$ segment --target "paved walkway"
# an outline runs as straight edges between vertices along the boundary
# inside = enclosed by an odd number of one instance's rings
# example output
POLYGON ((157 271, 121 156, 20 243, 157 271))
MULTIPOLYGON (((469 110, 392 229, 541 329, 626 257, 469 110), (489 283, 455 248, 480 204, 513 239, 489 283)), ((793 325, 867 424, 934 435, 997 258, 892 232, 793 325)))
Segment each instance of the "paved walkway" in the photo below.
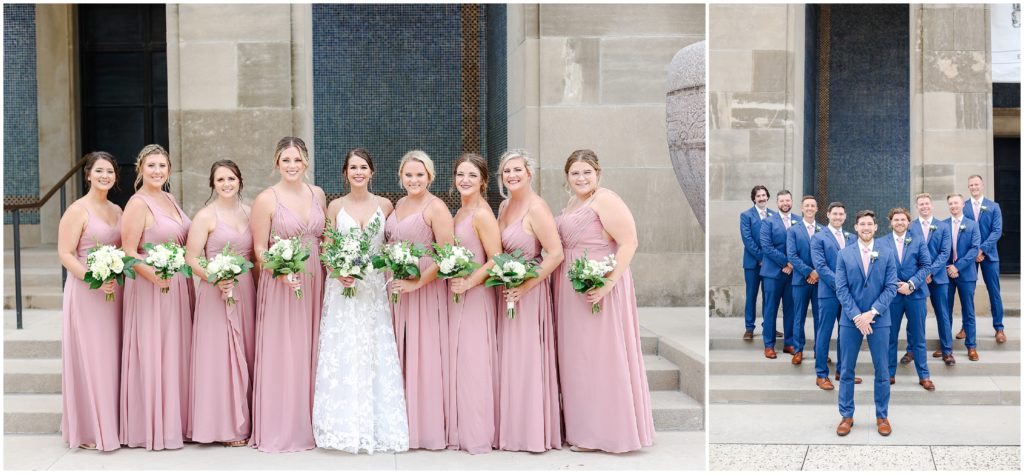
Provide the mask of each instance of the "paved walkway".
POLYGON ((740 444, 710 444, 710 470, 770 470, 774 471, 821 470, 878 470, 901 471, 951 470, 987 470, 1016 471, 1021 469, 1019 446, 882 446, 740 444))

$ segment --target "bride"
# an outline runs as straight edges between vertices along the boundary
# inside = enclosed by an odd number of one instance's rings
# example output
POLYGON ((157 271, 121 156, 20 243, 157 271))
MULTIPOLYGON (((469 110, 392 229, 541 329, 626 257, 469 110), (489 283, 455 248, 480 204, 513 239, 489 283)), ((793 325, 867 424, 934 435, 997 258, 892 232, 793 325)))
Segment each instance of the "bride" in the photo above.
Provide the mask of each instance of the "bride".
MULTIPOLYGON (((313 407, 313 427, 315 442, 318 447, 347 451, 351 453, 408 450, 408 427, 402 374, 400 369, 383 274, 373 271, 362 280, 347 278, 327 279, 325 286, 313 407), (343 297, 343 288, 354 285, 357 290, 354 297, 343 297)), ((357 227, 373 234, 370 241, 376 251, 382 244, 385 219, 394 209, 388 199, 369 193, 368 186, 374 170, 371 156, 367 150, 358 148, 350 151, 344 161, 342 173, 351 188, 351 192, 331 202, 327 212, 341 232, 357 227)))

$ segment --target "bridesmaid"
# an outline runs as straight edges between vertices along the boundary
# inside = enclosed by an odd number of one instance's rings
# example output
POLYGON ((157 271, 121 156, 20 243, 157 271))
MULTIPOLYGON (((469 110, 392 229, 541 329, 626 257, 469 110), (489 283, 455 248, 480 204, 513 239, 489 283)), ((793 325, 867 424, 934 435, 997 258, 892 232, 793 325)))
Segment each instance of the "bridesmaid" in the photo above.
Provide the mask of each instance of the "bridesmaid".
MULTIPOLYGON (((438 450, 447 448, 446 432, 448 389, 447 381, 448 347, 448 292, 444 281, 436 278, 438 267, 425 255, 418 264, 422 275, 418 278, 391 281, 390 292, 402 293, 399 303, 392 305, 397 346, 405 382, 409 428, 409 448, 438 450)), ((385 229, 388 242, 409 241, 429 248, 434 241, 444 244, 453 242, 454 223, 449 210, 443 201, 430 193, 428 189, 435 176, 433 162, 424 151, 414 150, 403 155, 399 171, 401 183, 408 194, 397 202, 395 210, 387 219, 385 229)))
POLYGON ((563 260, 563 252, 553 217, 547 203, 531 188, 536 166, 534 161, 524 150, 510 150, 503 154, 499 168, 502 174, 501 184, 508 188, 509 195, 499 186, 502 196, 507 198, 498 209, 503 252, 509 253, 519 248, 527 259, 541 259, 542 249, 544 255, 536 278, 527 279, 521 286, 503 291, 503 300, 516 303, 517 314, 514 320, 499 316, 497 328, 499 371, 499 448, 503 450, 541 452, 550 449, 560 449, 562 444, 555 348, 551 288, 547 278, 563 260))
POLYGON ((64 442, 73 447, 111 451, 119 448, 119 392, 122 302, 122 291, 115 281, 109 281, 94 292, 83 280, 88 270, 85 264, 88 251, 98 245, 121 246, 120 223, 121 209, 107 199, 108 192, 116 183, 118 166, 113 156, 98 150, 87 155, 85 170, 87 194, 70 205, 60 220, 58 235, 58 251, 61 263, 69 271, 63 294, 62 376, 62 407, 61 431, 64 442), (106 294, 114 294, 117 300, 110 302, 105 300, 106 294))
MULTIPOLYGON (((190 279, 179 273, 166 280, 159 278, 152 267, 142 263, 135 265, 138 278, 126 281, 124 292, 124 320, 121 371, 120 443, 132 447, 144 447, 148 450, 177 449, 182 447, 188 432, 189 382, 193 301, 193 285, 190 279), (170 289, 168 293, 161 293, 162 288, 170 289)), ((136 164, 135 194, 126 205, 121 232, 122 243, 127 254, 140 259, 144 258, 142 247, 143 243, 160 244, 169 240, 184 246, 191 221, 181 209, 172 195, 161 190, 168 183, 171 167, 167 151, 159 145, 148 145, 140 151, 136 164)))
POLYGON ((650 399, 639 335, 638 316, 633 284, 629 266, 639 244, 632 213, 618 195, 600 186, 601 170, 596 154, 590 150, 577 150, 570 155, 564 169, 568 185, 574 195, 556 220, 566 256, 553 281, 558 339, 558 359, 563 405, 566 440, 574 451, 602 451, 618 453, 636 450, 653 444, 654 430, 650 399), (586 254, 587 259, 600 260, 613 253, 617 261, 616 268, 605 276, 611 281, 601 288, 582 294, 575 292, 566 273, 574 261, 586 254), (591 311, 592 303, 601 303, 602 310, 594 315, 591 311))
POLYGON ((201 443, 220 442, 226 446, 243 446, 247 444, 250 432, 250 402, 255 333, 255 289, 252 271, 240 275, 237 284, 230 281, 222 282, 215 286, 207 281, 208 275, 199 264, 199 256, 210 258, 221 253, 227 243, 235 254, 252 261, 252 235, 249 228, 250 207, 240 202, 238 195, 243 187, 241 171, 232 160, 220 160, 212 165, 209 180, 212 195, 216 191, 217 199, 197 213, 190 229, 186 249, 186 260, 199 280, 193 330, 191 380, 191 409, 189 413, 190 440, 201 443), (233 305, 225 304, 229 291, 235 300, 233 305))
POLYGON ((487 163, 479 155, 468 153, 459 157, 455 163, 453 181, 461 197, 461 206, 455 217, 455 235, 462 245, 473 252, 475 261, 482 265, 468 277, 450 279, 450 291, 461 296, 460 304, 449 301, 449 361, 448 444, 450 448, 465 450, 473 454, 489 452, 496 443, 497 412, 495 403, 497 391, 496 297, 495 292, 483 286, 489 268, 493 266, 492 257, 501 252, 501 238, 497 221, 485 198, 488 180, 487 163))
POLYGON ((284 275, 273 279, 269 271, 258 278, 253 406, 253 428, 249 445, 265 452, 291 452, 313 449, 315 445, 312 428, 312 410, 318 337, 323 296, 324 272, 319 259, 319 243, 325 227, 325 193, 321 188, 305 183, 303 177, 309 165, 307 148, 301 138, 285 137, 278 142, 275 153, 275 166, 282 177, 278 182, 258 195, 252 207, 251 224, 257 267, 262 268, 263 254, 271 245, 272 235, 288 238, 299 237, 310 250, 305 271, 290 282, 284 275), (302 288, 302 299, 295 297, 294 290, 302 288))

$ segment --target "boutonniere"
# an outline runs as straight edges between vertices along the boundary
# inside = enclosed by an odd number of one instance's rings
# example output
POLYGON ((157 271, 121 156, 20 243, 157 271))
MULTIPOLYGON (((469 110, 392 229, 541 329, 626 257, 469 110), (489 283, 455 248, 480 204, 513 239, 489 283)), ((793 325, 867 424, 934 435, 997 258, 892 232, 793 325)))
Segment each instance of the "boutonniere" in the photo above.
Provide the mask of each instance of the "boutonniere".
POLYGON ((870 258, 871 262, 873 262, 877 260, 879 255, 877 251, 872 251, 870 254, 870 258))
POLYGON ((980 208, 980 212, 984 213, 985 212, 988 210, 988 207, 984 205, 981 205, 980 208))
POLYGON ((905 246, 911 243, 912 241, 912 237, 906 237, 904 240, 904 242, 905 246))
POLYGON ((814 228, 814 232, 816 233, 820 232, 821 229, 819 225, 818 227, 817 224, 814 228))
POLYGON ((793 219, 790 220, 791 225, 795 225, 797 224, 797 220, 793 219))
POLYGON ((929 226, 929 230, 932 231, 937 230, 937 226, 933 224, 932 224, 930 225, 929 226))
POLYGON ((770 209, 766 209, 765 211, 767 217, 768 216, 772 215, 772 211, 771 213, 770 209))
POLYGON ((959 230, 963 231, 966 230, 966 225, 962 223, 959 227, 959 230))

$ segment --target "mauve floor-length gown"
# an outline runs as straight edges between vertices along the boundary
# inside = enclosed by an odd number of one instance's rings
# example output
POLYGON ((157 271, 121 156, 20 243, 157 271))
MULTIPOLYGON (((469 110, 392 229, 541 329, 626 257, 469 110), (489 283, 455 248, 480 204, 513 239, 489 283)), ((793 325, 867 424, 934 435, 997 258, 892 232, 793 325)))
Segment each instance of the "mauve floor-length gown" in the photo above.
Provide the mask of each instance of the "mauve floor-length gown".
POLYGON ((307 223, 277 200, 272 224, 272 234, 284 239, 298 236, 311 250, 302 279, 303 298, 299 299, 288 285, 266 271, 258 278, 256 348, 254 376, 252 431, 249 445, 265 452, 291 452, 313 449, 315 445, 312 426, 312 411, 319 332, 323 293, 324 273, 319 257, 319 240, 325 228, 325 216, 311 188, 311 208, 307 223))
MULTIPOLYGON (((62 408, 61 431, 64 442, 73 448, 83 444, 95 444, 97 450, 110 451, 120 448, 119 431, 119 390, 121 355, 121 330, 123 291, 120 286, 115 286, 115 301, 106 301, 104 291, 90 289, 88 284, 69 275, 64 286, 63 302, 62 369, 62 408)), ((87 223, 78 243, 77 256, 84 265, 89 250, 98 245, 112 245, 120 248, 120 219, 112 226, 90 212, 83 206, 89 214, 87 223)))
POLYGON ((592 260, 600 260, 617 251, 617 243, 605 239, 601 222, 596 213, 588 204, 573 211, 559 215, 555 221, 564 246, 565 259, 556 272, 553 285, 558 338, 558 359, 566 442, 572 445, 616 453, 636 450, 653 444, 654 430, 649 392, 639 334, 638 315, 631 273, 627 268, 609 294, 600 301, 601 312, 593 314, 584 294, 575 292, 566 274, 573 261, 584 256, 592 260))
MULTIPOLYGON (((239 276, 231 292, 236 304, 228 305, 218 287, 204 280, 198 284, 193 324, 192 381, 192 401, 190 415, 191 440, 202 443, 239 441, 248 439, 251 431, 251 385, 255 348, 255 325, 256 293, 251 270, 239 276)), ((251 262, 253 258, 252 234, 248 226, 240 231, 218 217, 216 227, 209 235, 204 252, 207 259, 222 253, 226 244, 230 244, 231 251, 251 262)))
MULTIPOLYGON (((188 432, 188 414, 190 399, 189 381, 194 290, 192 280, 177 272, 170 280, 169 293, 162 293, 158 287, 142 277, 126 280, 124 295, 124 312, 121 378, 121 443, 130 447, 144 447, 148 450, 176 449, 182 447, 188 432)), ((142 243, 161 244, 170 240, 179 245, 184 245, 191 221, 169 194, 164 193, 167 199, 173 202, 182 223, 178 222, 158 207, 146 195, 136 194, 131 199, 143 199, 154 216, 154 225, 143 232, 138 251, 144 256, 142 243)))

